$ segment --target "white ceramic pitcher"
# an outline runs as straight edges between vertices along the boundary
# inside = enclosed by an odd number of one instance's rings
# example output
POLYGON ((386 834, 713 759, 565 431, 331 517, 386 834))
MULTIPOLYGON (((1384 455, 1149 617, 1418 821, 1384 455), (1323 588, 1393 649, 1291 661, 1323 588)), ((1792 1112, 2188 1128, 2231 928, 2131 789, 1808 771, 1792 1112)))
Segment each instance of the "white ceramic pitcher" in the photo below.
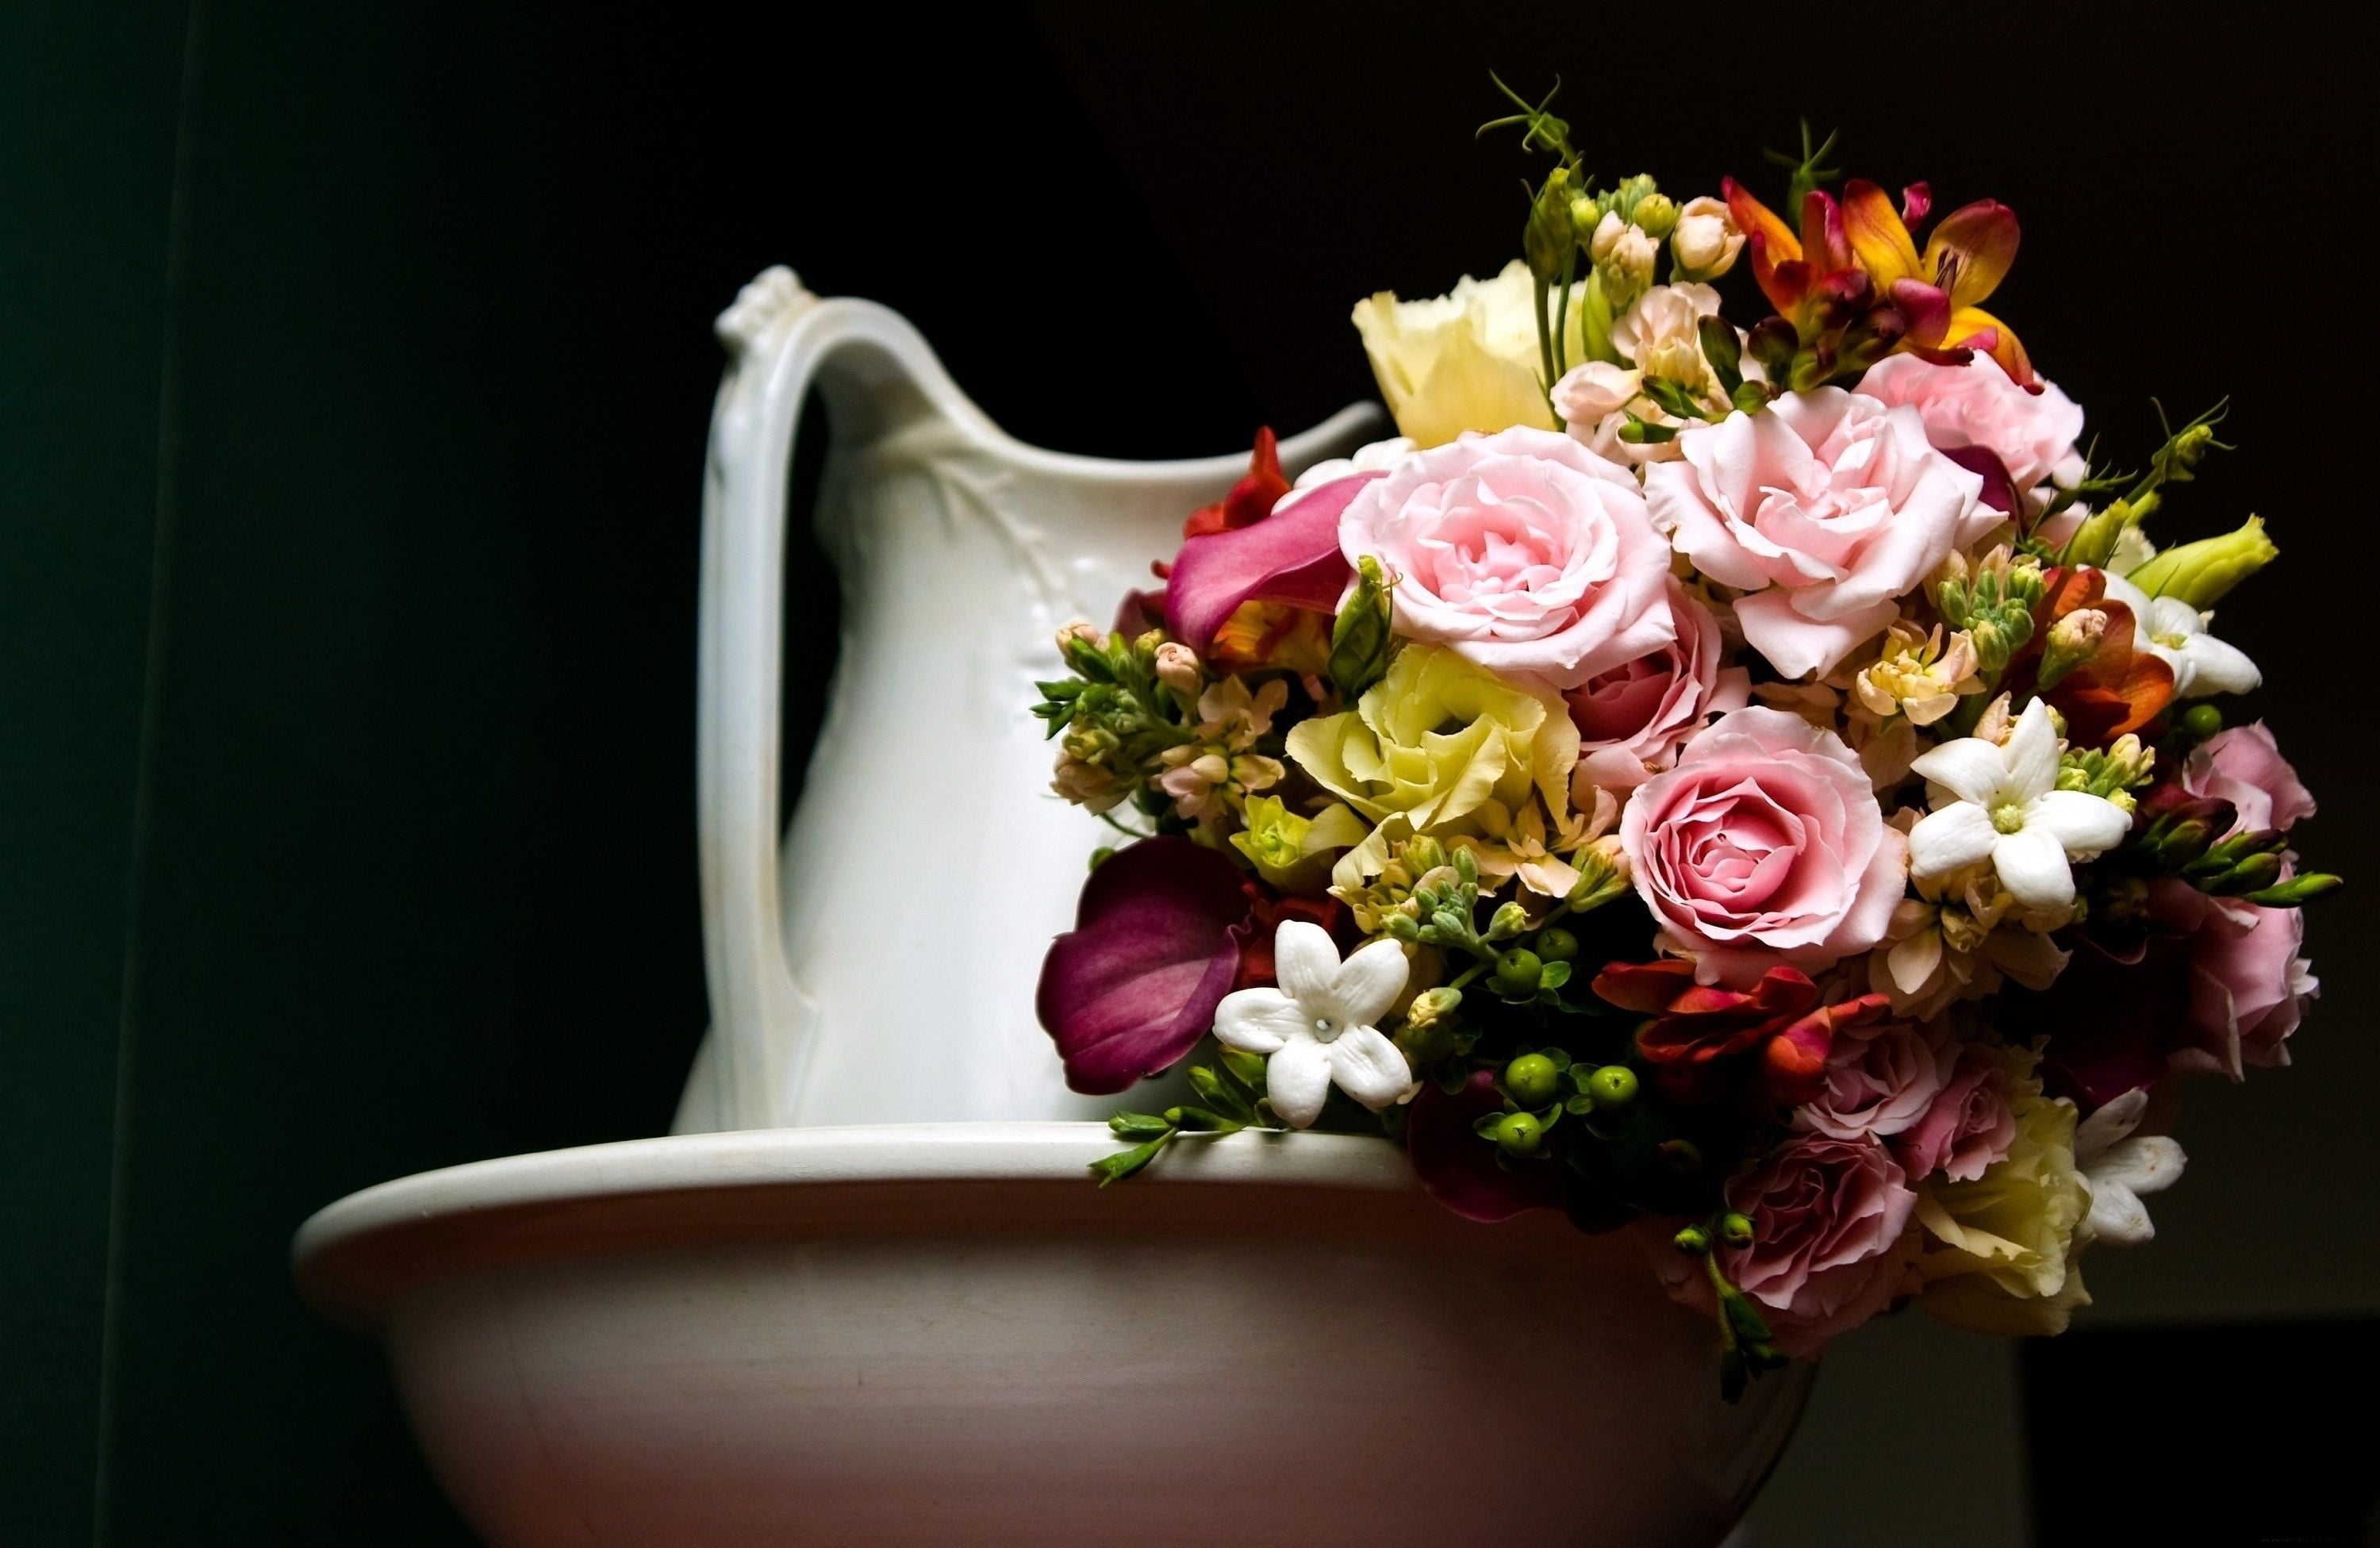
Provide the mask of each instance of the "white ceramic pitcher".
MULTIPOLYGON (((1053 752, 1029 709, 1036 681, 1063 675, 1053 635, 1070 618, 1105 622, 1177 545, 1185 513, 1220 496, 1247 469, 1245 452, 1194 461, 1127 462, 1054 454, 1010 439, 960 392, 911 324, 873 302, 814 298, 782 266, 748 284, 716 326, 732 360, 717 400, 707 468, 699 667, 699 842, 711 1028, 680 1104, 675 1131, 896 1122, 1062 1119, 1105 1116, 1114 1100, 1074 1095, 1034 1012, 1034 984, 1049 939, 1069 927, 1088 855, 1115 833, 1048 790, 1053 752), (816 521, 844 588, 841 655, 797 814, 779 839, 780 661, 787 480, 797 418, 814 384, 824 398, 833 433, 816 521)), ((1355 406, 1280 447, 1291 471, 1378 433, 1378 410, 1355 406)))

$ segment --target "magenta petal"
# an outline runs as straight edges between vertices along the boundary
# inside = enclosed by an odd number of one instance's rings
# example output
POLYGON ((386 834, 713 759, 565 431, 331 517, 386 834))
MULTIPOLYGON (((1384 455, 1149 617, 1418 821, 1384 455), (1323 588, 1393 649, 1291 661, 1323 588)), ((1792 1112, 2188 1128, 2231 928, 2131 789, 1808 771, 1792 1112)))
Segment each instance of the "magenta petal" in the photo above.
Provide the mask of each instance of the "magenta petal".
POLYGON ((1894 281, 1889 288, 1892 303, 1905 320, 1907 336, 1922 344, 1938 344, 1948 333, 1952 311, 1948 294, 1936 286, 1917 280, 1904 278, 1894 281))
POLYGON ((2014 512, 2015 501, 2012 481, 2005 464, 1995 453, 1982 446, 1966 446, 1945 451, 1942 455, 1964 469, 1979 474, 1984 480, 1978 501, 1983 505, 2005 514, 2014 512))
POLYGON ((1498 1163, 1498 1148, 1474 1132, 1476 1120, 1504 1108, 1492 1070, 1475 1070, 1462 1092, 1451 1096, 1433 1081, 1425 1081, 1410 1108, 1405 1137, 1410 1157, 1426 1191, 1446 1209, 1467 1219, 1486 1223, 1499 1222, 1534 1208, 1560 1208, 1561 1191, 1557 1168, 1549 1161, 1523 1161, 1506 1168, 1498 1163))
POLYGON ((1165 593, 1168 629, 1175 639, 1203 652, 1235 609, 1251 601, 1277 602, 1318 612, 1334 612, 1352 572, 1339 546, 1339 518, 1366 482, 1378 474, 1360 474, 1334 481, 1299 498, 1293 505, 1247 527, 1193 537, 1184 542, 1172 568, 1165 593))
POLYGON ((1174 836, 1141 840, 1117 852, 1090 873, 1079 898, 1075 931, 1055 938, 1044 960, 1037 998, 1038 1018, 1058 1045, 1070 1088, 1087 1094, 1116 1093, 1179 1061, 1211 1027, 1214 1010, 1234 981, 1251 910, 1238 869, 1219 852, 1174 836))

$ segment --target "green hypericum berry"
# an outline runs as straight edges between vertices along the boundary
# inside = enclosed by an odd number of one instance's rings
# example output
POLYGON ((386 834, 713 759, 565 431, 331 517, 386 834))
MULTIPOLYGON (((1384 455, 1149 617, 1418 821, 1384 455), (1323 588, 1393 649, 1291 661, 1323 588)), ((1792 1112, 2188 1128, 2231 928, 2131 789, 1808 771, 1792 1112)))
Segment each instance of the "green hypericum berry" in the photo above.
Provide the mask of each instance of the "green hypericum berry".
POLYGON ((1543 1127, 1537 1119, 1526 1113, 1513 1113, 1506 1115, 1495 1126, 1494 1136, 1499 1146, 1508 1153, 1517 1157, 1525 1157, 1535 1154, 1543 1134, 1543 1127))
POLYGON ((1573 933, 1559 927, 1549 927, 1537 932, 1534 948, 1541 959, 1548 961, 1569 961, 1576 957, 1579 943, 1573 933))
POLYGON ((1635 1098, 1640 1085, 1635 1072, 1624 1066, 1614 1065, 1599 1067, 1588 1079, 1587 1091, 1598 1108, 1609 1110, 1624 1107, 1635 1098))
POLYGON ((1526 1107, 1538 1107, 1552 1100, 1558 1088, 1560 1072, 1553 1061, 1542 1054, 1529 1053, 1509 1062, 1503 1073, 1504 1087, 1513 1101, 1526 1107))
POLYGON ((2192 706, 2180 718, 2181 728, 2193 738, 2202 741, 2213 737, 2223 728, 2223 719, 2220 712, 2215 705, 2202 703, 2192 706))
POLYGON ((1522 995, 1535 993, 1539 984, 1543 963, 1536 954, 1525 948, 1515 948, 1506 952, 1499 958, 1494 973, 1496 988, 1507 995, 1522 995))
POLYGON ((1114 855, 1115 851, 1111 847, 1100 847, 1093 850, 1088 859, 1088 869, 1094 871, 1114 855))

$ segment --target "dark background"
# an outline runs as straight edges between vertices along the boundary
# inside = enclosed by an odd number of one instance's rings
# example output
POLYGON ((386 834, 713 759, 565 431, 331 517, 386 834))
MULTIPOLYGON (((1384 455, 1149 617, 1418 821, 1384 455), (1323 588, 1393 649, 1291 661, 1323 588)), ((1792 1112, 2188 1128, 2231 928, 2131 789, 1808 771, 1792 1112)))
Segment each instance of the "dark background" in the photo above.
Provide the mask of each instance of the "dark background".
MULTIPOLYGON (((126 1545, 468 1542, 412 1452, 374 1351, 311 1320, 287 1286, 286 1239, 313 1208, 384 1177, 469 1159, 662 1131, 704 1018, 690 801, 698 471, 718 357, 708 321, 765 263, 906 311, 991 416, 1029 442, 1117 456, 1188 455, 1244 446, 1255 423, 1298 429, 1370 387, 1346 311, 1373 288, 1433 295, 1514 250, 1524 164, 1508 139, 1475 143, 1491 64, 1528 88, 1561 72, 1577 140, 1605 177, 1650 168, 1682 197, 1762 165, 1806 112, 1880 182, 1931 178, 1941 208, 1992 193, 2022 215, 2025 251, 1994 307, 2135 462, 2155 441, 2152 394, 2183 414, 2232 393, 2237 454, 2179 501, 2164 533, 2193 537, 2264 512, 2289 561, 2224 608, 2275 684, 2259 698, 2326 810, 2305 840, 2320 863, 2362 879, 2313 926, 2325 991, 2294 1071, 2193 1100, 2191 1178, 2157 1203, 2156 1247, 2091 1269, 2107 1323, 2155 1325, 2030 1351, 2033 1455, 1999 1470, 2043 1504, 2043 1542, 2180 1469, 2246 1533, 2370 1450, 2368 1419, 2325 1420, 2343 1455, 2285 1438, 2338 1398, 2360 1416, 2368 1323, 2312 1335, 2245 1325, 2374 1314, 2372 956, 2371 717, 2341 718, 2369 689, 2371 48, 2288 6, 2237 7, 2216 24, 2149 8, 1427 6, 778 8, 26 0, 0 10, 0 1542, 126 1545)), ((793 597, 806 640, 831 640, 832 579, 798 547, 793 597)), ((1960 1396, 1918 1396, 1936 1448, 1960 1444, 1960 1396)), ((789 679, 794 735, 813 724, 823 684, 814 665, 789 679)), ((2301 1531, 2349 1531, 2347 1499, 2301 1531)))

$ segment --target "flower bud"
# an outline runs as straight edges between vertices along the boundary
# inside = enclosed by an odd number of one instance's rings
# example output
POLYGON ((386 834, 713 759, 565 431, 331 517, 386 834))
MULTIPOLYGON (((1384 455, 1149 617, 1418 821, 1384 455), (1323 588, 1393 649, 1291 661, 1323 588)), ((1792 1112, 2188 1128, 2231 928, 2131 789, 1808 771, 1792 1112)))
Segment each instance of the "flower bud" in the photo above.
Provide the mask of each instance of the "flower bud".
POLYGON ((1665 195, 1655 192, 1639 201, 1631 216, 1631 223, 1657 242, 1670 236, 1680 217, 1678 207, 1665 195))
POLYGON ((2231 589, 2277 556, 2277 549, 2265 534, 2261 517, 2252 517, 2239 529, 2228 534, 2168 548, 2126 578, 2152 597, 2173 597, 2202 612, 2209 608, 2231 589))
POLYGON ((1628 863, 1616 835, 1607 835, 1582 850, 1572 860, 1580 877, 1565 899, 1574 912, 1585 913, 1625 894, 1630 884, 1628 863))
POLYGON ((2069 614, 2050 628, 2038 672, 2038 689, 2046 692, 2072 670, 2095 656, 2110 623, 2108 615, 2099 608, 2083 608, 2069 614))
POLYGON ((1588 240, 1590 257, 1598 264, 1604 262, 1615 250, 1622 234, 1627 228, 1627 221, 1616 212, 1608 210, 1602 214, 1588 240))
POLYGON ((1160 682, 1186 699, 1196 699, 1204 686, 1204 675, 1197 655, 1190 648, 1174 641, 1165 641, 1157 646, 1154 654, 1154 674, 1160 682))
POLYGON ((1719 1226, 1720 1237, 1730 1247, 1741 1248, 1750 1245, 1755 1236, 1754 1223, 1747 1215, 1737 1212, 1730 1212, 1722 1217, 1719 1226))
POLYGON ((1673 1238, 1673 1244, 1680 1253, 1697 1258, 1706 1255, 1712 1249, 1709 1233, 1702 1226, 1689 1225, 1677 1232, 1673 1238))
POLYGON ((1591 361, 1571 369, 1557 381, 1551 394, 1554 408, 1568 424, 1592 429, 1609 414, 1619 411, 1640 395, 1642 373, 1607 361, 1591 361))
POLYGON ((1518 934, 1526 929, 1528 922, 1528 912, 1518 901, 1508 901, 1499 906, 1491 916, 1488 935, 1490 939, 1507 939, 1518 934))
POLYGON ((1724 202, 1706 196, 1694 199, 1680 210, 1670 236, 1674 278, 1682 281, 1711 281, 1724 274, 1733 266, 1745 240, 1724 202))
POLYGON ((1673 1172, 1682 1175, 1697 1171, 1703 1164, 1703 1152, 1694 1142, 1682 1139, 1672 1139, 1660 1142, 1656 1148, 1656 1156, 1663 1165, 1673 1172))
POLYGON ((1406 1025, 1408 1029, 1435 1027, 1451 1021, 1459 1008, 1463 997, 1460 990, 1442 985, 1423 992, 1415 997, 1407 1010, 1406 1025))
POLYGON ((1335 617, 1327 670, 1344 701, 1353 701, 1384 675, 1395 643, 1391 631, 1392 609, 1390 585, 1377 557, 1366 555, 1358 563, 1355 587, 1335 617))
POLYGON ((1571 212, 1571 174, 1567 166, 1556 166, 1548 174, 1534 201, 1523 238, 1523 253, 1533 274, 1542 283, 1556 283, 1577 241, 1571 212))
MULTIPOLYGON (((1597 260, 1597 274, 1605 297, 1615 313, 1623 312, 1649 286, 1658 249, 1652 238, 1634 225, 1621 225, 1608 244, 1606 254, 1597 260)), ((1597 240, 1603 240, 1603 230, 1598 228, 1597 240)), ((1616 217, 1607 216, 1607 225, 1616 217)))

